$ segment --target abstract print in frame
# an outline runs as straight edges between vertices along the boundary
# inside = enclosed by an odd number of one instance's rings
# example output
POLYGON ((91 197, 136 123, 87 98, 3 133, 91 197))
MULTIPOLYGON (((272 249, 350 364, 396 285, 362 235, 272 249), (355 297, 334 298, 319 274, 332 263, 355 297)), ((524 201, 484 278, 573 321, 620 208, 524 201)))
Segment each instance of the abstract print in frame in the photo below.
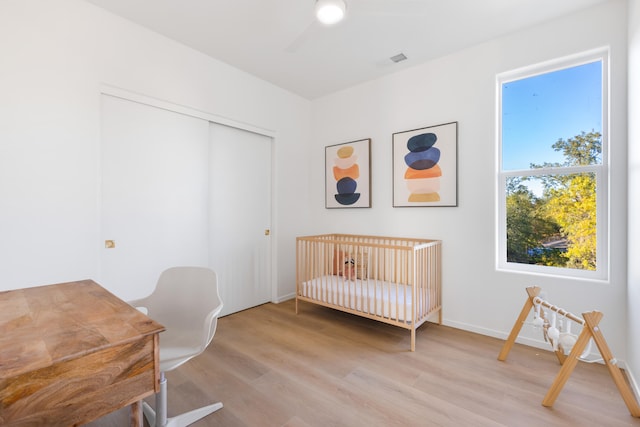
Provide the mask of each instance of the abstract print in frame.
POLYGON ((393 150, 393 207, 457 206, 457 121, 444 124, 395 133, 392 138, 393 150))
POLYGON ((371 138, 354 141, 325 147, 325 208, 371 208, 371 199, 370 148, 371 138))

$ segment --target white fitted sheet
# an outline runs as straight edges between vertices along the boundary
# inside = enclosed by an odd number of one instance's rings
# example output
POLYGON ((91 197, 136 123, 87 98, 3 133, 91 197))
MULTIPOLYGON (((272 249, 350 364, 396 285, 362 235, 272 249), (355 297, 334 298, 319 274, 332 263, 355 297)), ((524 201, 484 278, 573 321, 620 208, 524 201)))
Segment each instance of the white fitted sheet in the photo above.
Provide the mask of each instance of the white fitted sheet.
POLYGON ((371 279, 367 280, 349 280, 343 276, 325 275, 302 283, 302 296, 323 302, 391 319, 410 322, 412 317, 411 307, 412 287, 405 285, 371 279))

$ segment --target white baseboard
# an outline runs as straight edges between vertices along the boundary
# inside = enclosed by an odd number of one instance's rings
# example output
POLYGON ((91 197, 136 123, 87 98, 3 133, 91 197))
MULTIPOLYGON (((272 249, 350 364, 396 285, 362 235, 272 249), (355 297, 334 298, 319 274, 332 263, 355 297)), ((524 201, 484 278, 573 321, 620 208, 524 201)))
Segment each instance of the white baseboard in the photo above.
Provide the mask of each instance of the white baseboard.
POLYGON ((626 375, 636 399, 636 401, 640 403, 640 384, 635 377, 627 364, 625 362, 624 367, 626 375))
MULTIPOLYGON (((443 319, 443 324, 455 328, 471 332, 504 340, 508 339, 509 333, 485 328, 482 328, 475 325, 443 319)), ((547 351, 552 352, 553 350, 550 344, 542 339, 536 339, 518 336, 516 340, 516 343, 525 345, 547 351)), ((590 360, 596 360, 602 358, 598 351, 597 346, 593 345, 587 358, 590 360)), ((624 361, 620 360, 624 365, 624 361)))
POLYGON ((276 304, 278 304, 294 298, 295 298, 295 292, 292 292, 292 293, 285 295, 279 296, 273 301, 272 302, 276 304))

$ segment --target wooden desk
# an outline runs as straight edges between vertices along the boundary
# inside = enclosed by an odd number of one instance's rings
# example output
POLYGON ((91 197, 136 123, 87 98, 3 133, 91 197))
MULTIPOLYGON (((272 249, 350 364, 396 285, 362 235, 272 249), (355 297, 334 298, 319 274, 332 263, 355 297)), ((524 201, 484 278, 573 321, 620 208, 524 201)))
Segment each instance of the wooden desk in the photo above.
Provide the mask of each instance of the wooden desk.
POLYGON ((90 280, 75 282, 0 292, 0 425, 19 426, 72 426, 84 424, 125 406, 132 405, 132 425, 142 425, 140 400, 159 390, 159 367, 158 334, 165 328, 90 280))

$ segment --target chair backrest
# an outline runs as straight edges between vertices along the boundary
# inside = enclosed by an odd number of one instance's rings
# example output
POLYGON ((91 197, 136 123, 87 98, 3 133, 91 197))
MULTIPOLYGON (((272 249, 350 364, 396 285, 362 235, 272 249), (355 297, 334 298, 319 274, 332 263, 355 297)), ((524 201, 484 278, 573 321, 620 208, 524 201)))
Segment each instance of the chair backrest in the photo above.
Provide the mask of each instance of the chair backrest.
MULTIPOLYGON (((217 318, 223 306, 218 290, 217 275, 213 270, 203 267, 173 267, 162 272, 153 293, 145 299, 146 305, 149 309, 149 315, 170 330, 182 331, 183 335, 194 335, 202 352, 208 345, 214 336, 217 324, 217 318)), ((162 333, 160 339, 162 348, 162 333)))

